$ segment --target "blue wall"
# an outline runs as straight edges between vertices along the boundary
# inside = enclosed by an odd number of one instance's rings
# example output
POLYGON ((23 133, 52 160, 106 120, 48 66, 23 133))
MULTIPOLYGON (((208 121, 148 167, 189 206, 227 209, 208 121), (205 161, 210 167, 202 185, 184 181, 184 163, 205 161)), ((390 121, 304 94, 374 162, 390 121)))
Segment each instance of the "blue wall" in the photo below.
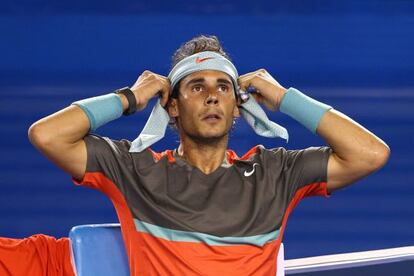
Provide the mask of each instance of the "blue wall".
MULTIPOLYGON (((285 238, 287 258, 409 245, 414 244, 414 185, 413 181, 414 99, 414 4, 409 1, 356 1, 289 1, 283 4, 263 1, 193 1, 189 4, 179 1, 141 3, 89 1, 54 2, 48 1, 25 1, 3 3, 0 12, 0 124, 0 186, 0 236, 21 237, 42 233, 65 237, 71 227, 78 224, 112 222, 116 220, 116 215, 108 199, 94 190, 73 186, 69 176, 59 170, 30 145, 27 138, 27 130, 31 123, 68 105, 75 100, 101 94, 133 83, 145 69, 164 75, 168 74, 171 55, 182 43, 199 34, 216 34, 242 74, 265 67, 283 86, 293 86, 343 112, 379 136, 391 146, 392 154, 387 165, 380 171, 333 195, 330 199, 312 198, 304 200, 293 213, 289 221, 285 238)), ((289 129, 291 138, 289 143, 256 137, 243 121, 238 122, 229 145, 240 154, 259 142, 269 147, 283 146, 292 150, 325 143, 282 113, 269 116, 289 129)), ((150 110, 113 122, 99 129, 100 134, 112 137, 133 139, 143 126, 150 110)), ((177 136, 169 131, 168 138, 154 146, 158 150, 176 146, 177 136)))

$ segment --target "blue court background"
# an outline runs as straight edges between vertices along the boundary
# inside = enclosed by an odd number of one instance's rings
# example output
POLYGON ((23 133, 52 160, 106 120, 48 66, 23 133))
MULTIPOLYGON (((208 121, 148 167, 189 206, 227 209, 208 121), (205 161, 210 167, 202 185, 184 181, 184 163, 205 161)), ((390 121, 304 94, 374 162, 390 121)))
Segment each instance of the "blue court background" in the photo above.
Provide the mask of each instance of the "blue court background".
MULTIPOLYGON (((73 225, 112 222, 117 220, 110 201, 98 192, 73 185, 69 176, 58 169, 32 147, 27 138, 27 130, 33 122, 66 106, 76 100, 105 93, 133 83, 145 69, 164 75, 168 75, 171 55, 182 43, 199 34, 216 34, 242 74, 262 68, 267 69, 284 87, 292 86, 346 114, 382 138, 391 148, 392 153, 388 164, 378 172, 335 194, 330 199, 310 198, 303 200, 290 217, 284 239, 287 258, 414 245, 414 189, 413 154, 414 126, 414 2, 410 1, 217 1, 135 1, 43 1, 2 1, 0 11, 0 205, 0 236, 21 237, 42 233, 59 237, 66 236, 73 225)), ((288 128, 291 137, 288 144, 281 140, 259 138, 241 119, 232 133, 229 147, 240 155, 256 144, 293 149, 324 145, 324 141, 285 115, 268 112, 271 118, 288 128)), ((130 118, 122 118, 99 129, 98 133, 117 139, 133 139, 142 128, 150 112, 149 108, 130 118)), ((175 147, 179 138, 169 130, 168 137, 154 146, 156 150, 175 147)))

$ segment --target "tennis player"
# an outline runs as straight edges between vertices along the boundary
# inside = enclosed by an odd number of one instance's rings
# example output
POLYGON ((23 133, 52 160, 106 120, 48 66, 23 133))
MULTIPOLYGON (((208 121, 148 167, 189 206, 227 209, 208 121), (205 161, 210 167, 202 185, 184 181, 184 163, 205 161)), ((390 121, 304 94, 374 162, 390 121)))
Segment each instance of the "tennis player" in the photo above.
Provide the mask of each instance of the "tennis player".
MULTIPOLYGON (((185 43, 175 52, 170 73, 167 77, 147 70, 142 73, 132 87, 126 87, 107 94, 77 101, 65 108, 34 123, 29 130, 29 137, 34 146, 55 164, 73 177, 74 183, 100 190, 111 199, 118 215, 132 275, 276 275, 278 271, 276 260, 289 214, 300 200, 308 196, 328 196, 381 168, 388 160, 390 149, 382 140, 346 115, 292 87, 286 89, 265 68, 239 76, 236 68, 216 37, 200 35, 185 43), (237 117, 244 117, 253 128, 252 134, 287 139, 287 130, 266 118, 262 105, 270 112, 281 112, 293 118, 310 131, 323 138, 328 146, 313 146, 298 150, 291 150, 280 147, 269 149, 257 144, 240 157, 228 147, 229 134, 237 117), (134 141, 112 139, 95 134, 96 129, 110 121, 126 116, 138 116, 152 98, 158 98, 150 118, 140 136, 134 141), (167 124, 175 126, 180 138, 178 148, 155 152, 150 145, 163 138, 167 124)), ((72 275, 68 239, 56 240, 43 234, 20 240, 1 239, 0 247, 0 271, 11 271, 13 275, 72 275), (30 260, 21 261, 23 254, 30 254, 30 260)))

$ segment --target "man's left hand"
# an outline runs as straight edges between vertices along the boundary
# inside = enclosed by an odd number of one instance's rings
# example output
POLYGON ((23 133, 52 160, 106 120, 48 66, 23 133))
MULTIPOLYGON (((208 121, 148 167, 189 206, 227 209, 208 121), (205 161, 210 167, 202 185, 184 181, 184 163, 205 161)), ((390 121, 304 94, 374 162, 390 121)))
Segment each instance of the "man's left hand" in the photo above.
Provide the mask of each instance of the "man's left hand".
POLYGON ((255 98, 257 102, 262 103, 270 110, 275 111, 279 109, 280 103, 287 89, 282 86, 264 69, 259 69, 259 70, 252 72, 239 76, 238 81, 241 90, 246 90, 250 86, 255 88, 257 92, 250 94, 255 98))

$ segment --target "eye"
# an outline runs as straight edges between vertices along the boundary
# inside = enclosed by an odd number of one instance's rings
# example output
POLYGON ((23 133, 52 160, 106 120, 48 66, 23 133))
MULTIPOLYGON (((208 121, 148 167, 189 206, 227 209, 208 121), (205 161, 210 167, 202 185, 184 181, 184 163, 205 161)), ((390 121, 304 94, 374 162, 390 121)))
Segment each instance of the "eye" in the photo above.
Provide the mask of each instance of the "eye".
POLYGON ((202 86, 198 85, 194 86, 192 88, 193 93, 194 92, 201 92, 203 88, 202 86))
POLYGON ((222 86, 219 86, 222 92, 228 92, 229 91, 229 87, 225 85, 220 85, 222 86))

